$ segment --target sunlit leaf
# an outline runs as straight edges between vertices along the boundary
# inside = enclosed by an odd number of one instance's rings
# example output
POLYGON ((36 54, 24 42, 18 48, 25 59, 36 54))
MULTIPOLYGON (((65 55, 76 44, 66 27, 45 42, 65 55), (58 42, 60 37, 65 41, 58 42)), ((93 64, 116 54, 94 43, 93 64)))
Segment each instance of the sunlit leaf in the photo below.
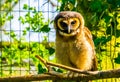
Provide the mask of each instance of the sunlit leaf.
POLYGON ((24 4, 23 9, 28 9, 28 5, 26 4, 24 4))
POLYGON ((7 19, 9 20, 13 19, 13 15, 10 15, 10 17, 9 15, 7 19))

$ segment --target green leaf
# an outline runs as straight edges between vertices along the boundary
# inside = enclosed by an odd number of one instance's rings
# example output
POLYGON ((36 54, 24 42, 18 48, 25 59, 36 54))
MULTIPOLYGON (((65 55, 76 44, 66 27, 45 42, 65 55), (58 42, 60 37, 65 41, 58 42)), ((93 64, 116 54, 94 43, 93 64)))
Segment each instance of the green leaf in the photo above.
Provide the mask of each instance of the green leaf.
POLYGON ((16 37, 16 35, 13 30, 12 32, 11 30, 10 35, 12 38, 16 37))
POLYGON ((120 8, 120 0, 118 0, 116 3, 116 7, 120 8))
POLYGON ((30 31, 30 27, 26 27, 26 30, 29 31, 30 31))
POLYGON ((108 3, 112 4, 114 0, 107 0, 108 3))
POLYGON ((7 20, 9 20, 13 19, 13 15, 9 15, 11 16, 8 16, 7 20))
POLYGON ((101 1, 95 1, 97 0, 93 1, 92 1, 90 5, 90 9, 95 12, 101 12, 102 10, 102 5, 101 1))
POLYGON ((14 0, 14 1, 17 5, 18 1, 18 0, 14 0))
POLYGON ((18 20, 20 20, 23 25, 25 23, 25 19, 24 18, 20 16, 18 20))
POLYGON ((63 70, 59 69, 57 69, 57 72, 62 73, 63 73, 63 70))
POLYGON ((31 7, 29 7, 29 10, 35 10, 35 8, 31 7))
POLYGON ((19 44, 18 47, 21 51, 22 50, 26 48, 26 45, 24 44, 19 44))
POLYGON ((104 18, 106 23, 109 24, 110 23, 110 19, 113 17, 106 15, 104 18))
POLYGON ((116 36, 114 32, 114 36, 117 38, 120 37, 120 30, 116 30, 116 36))
POLYGON ((120 64, 120 53, 118 53, 118 57, 117 57, 113 60, 115 60, 115 63, 120 64))
POLYGON ((26 9, 24 10, 28 9, 28 5, 26 4, 24 4, 23 9, 26 9))
POLYGON ((47 50, 49 50, 49 54, 52 55, 55 51, 55 49, 51 47, 47 50))
POLYGON ((43 66, 39 63, 38 66, 38 74, 41 74, 46 72, 46 69, 41 67, 43 66))
POLYGON ((34 48, 38 47, 38 44, 36 43, 34 43, 33 42, 32 47, 36 47, 34 48))
POLYGON ((94 41, 95 46, 99 45, 100 41, 100 38, 96 38, 94 41))
POLYGON ((104 36, 101 37, 97 38, 94 40, 95 46, 98 46, 100 43, 104 45, 105 44, 107 44, 105 43, 111 40, 111 36, 106 37, 104 36))
POLYGON ((117 42, 115 46, 115 47, 119 47, 120 46, 120 42, 117 42))
POLYGON ((14 0, 7 0, 8 2, 12 2, 14 0))
POLYGON ((46 32, 46 33, 50 31, 50 27, 49 29, 48 25, 44 25, 41 29, 41 32, 46 32))
POLYGON ((27 31, 25 30, 23 30, 23 35, 26 35, 27 33, 27 31))
POLYGON ((51 68, 53 69, 51 70, 56 71, 56 68, 54 67, 51 68))
POLYGON ((38 74, 39 74, 43 73, 42 68, 42 66, 39 62, 38 67, 38 74))

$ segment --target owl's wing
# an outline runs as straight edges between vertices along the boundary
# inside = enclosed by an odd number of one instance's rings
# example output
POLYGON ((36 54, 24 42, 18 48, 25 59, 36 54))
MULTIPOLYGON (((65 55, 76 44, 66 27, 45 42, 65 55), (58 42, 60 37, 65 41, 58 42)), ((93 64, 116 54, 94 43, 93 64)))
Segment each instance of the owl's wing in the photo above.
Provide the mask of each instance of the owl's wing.
POLYGON ((92 59, 93 65, 91 70, 93 70, 91 71, 97 70, 97 59, 95 53, 96 55, 95 50, 94 43, 92 37, 92 35, 90 31, 87 27, 84 27, 84 30, 85 36, 88 42, 89 42, 93 49, 93 54, 94 52, 93 57, 93 61, 92 59))
POLYGON ((95 55, 92 61, 93 62, 91 71, 95 71, 99 69, 97 69, 98 64, 96 56, 95 55))
POLYGON ((84 27, 84 30, 85 36, 88 42, 89 42, 93 49, 94 49, 94 43, 92 37, 92 35, 90 31, 87 27, 84 27))

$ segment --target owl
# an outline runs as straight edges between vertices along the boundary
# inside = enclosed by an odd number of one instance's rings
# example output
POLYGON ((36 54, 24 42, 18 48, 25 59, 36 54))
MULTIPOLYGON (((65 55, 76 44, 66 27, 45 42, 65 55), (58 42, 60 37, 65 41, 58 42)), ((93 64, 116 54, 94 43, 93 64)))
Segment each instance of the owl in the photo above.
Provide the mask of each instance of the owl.
POLYGON ((85 70, 92 71, 97 70, 97 62, 95 53, 95 49, 92 37, 92 35, 88 28, 86 26, 85 28, 84 22, 85 24, 83 16, 80 13, 71 11, 63 11, 61 12, 55 17, 54 22, 54 27, 56 31, 56 39, 55 43, 56 47, 56 51, 55 54, 57 62, 61 64, 75 68, 82 70, 83 70, 87 71, 85 70))

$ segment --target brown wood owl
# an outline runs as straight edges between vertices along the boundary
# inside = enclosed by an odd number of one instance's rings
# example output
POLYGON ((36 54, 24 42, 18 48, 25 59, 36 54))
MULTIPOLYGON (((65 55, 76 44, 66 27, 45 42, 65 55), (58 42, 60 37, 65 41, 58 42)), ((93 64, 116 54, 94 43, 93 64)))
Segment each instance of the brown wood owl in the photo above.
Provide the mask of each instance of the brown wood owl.
POLYGON ((62 64, 65 65, 80 69, 81 70, 88 70, 92 71, 97 70, 97 64, 95 52, 94 44, 93 42, 91 33, 88 29, 88 28, 84 26, 84 20, 83 16, 79 13, 71 11, 63 11, 59 13, 55 18, 54 23, 54 27, 56 31, 56 57, 57 62, 62 64))

